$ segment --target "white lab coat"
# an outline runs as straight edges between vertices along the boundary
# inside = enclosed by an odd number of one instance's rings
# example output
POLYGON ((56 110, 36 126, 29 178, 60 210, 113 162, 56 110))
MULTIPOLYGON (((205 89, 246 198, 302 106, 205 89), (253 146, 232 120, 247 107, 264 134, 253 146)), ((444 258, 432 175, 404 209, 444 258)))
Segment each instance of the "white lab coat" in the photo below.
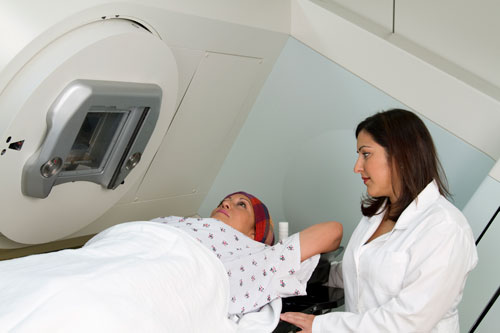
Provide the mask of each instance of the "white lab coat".
POLYGON ((440 194, 436 182, 431 182, 403 212, 392 231, 365 244, 381 222, 382 214, 369 218, 363 217, 353 234, 346 249, 342 263, 333 263, 328 284, 344 288, 346 312, 334 312, 315 317, 313 324, 313 332, 393 332, 402 333, 425 332, 459 332, 458 314, 457 307, 461 299, 467 275, 477 265, 477 253, 472 232, 463 214, 440 194))

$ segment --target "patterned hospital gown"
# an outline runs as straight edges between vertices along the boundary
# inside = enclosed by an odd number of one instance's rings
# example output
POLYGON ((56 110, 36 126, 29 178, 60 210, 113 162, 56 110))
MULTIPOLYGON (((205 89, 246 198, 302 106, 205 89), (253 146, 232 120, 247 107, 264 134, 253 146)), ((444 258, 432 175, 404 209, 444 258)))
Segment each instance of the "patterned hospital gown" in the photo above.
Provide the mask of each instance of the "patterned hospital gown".
POLYGON ((162 223, 181 229, 199 241, 216 255, 222 262, 225 267, 230 282, 230 291, 229 314, 241 314, 258 310, 266 304, 279 297, 285 297, 306 294, 306 284, 319 259, 319 255, 300 263, 300 249, 299 234, 295 234, 272 246, 255 241, 222 222, 211 218, 187 218, 172 216, 153 219, 152 221, 162 223))

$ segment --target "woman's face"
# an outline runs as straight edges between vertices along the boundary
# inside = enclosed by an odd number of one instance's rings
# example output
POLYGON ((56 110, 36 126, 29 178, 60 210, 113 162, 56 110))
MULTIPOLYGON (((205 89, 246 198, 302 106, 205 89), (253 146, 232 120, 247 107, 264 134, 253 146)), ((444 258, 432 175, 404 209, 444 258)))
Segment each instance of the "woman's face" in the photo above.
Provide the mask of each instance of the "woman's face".
POLYGON ((391 173, 391 168, 387 159, 387 154, 384 147, 375 142, 372 136, 364 130, 358 133, 357 142, 357 148, 358 158, 354 167, 354 172, 360 174, 365 185, 366 185, 368 194, 373 197, 389 197, 390 201, 395 203, 397 196, 393 189, 398 187, 393 187, 391 173))
POLYGON ((214 218, 223 222, 253 239, 255 238, 255 219, 252 205, 249 199, 242 194, 235 194, 225 198, 218 207, 213 210, 210 217, 214 218))

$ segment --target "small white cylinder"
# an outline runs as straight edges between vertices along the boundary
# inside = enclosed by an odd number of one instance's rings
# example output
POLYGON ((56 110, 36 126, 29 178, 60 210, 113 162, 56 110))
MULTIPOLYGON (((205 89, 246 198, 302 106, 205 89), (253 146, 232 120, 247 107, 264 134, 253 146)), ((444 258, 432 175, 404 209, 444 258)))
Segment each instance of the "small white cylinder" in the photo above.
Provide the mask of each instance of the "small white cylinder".
POLYGON ((281 240, 282 240, 288 237, 288 226, 289 226, 288 222, 279 222, 278 225, 278 239, 281 240))

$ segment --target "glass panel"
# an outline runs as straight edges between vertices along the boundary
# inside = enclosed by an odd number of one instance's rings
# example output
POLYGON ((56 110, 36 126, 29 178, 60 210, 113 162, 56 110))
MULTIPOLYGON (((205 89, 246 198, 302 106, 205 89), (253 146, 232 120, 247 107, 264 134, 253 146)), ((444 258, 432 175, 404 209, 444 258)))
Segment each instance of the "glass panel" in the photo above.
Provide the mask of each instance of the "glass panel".
POLYGON ((115 135, 121 128, 122 121, 126 115, 124 112, 89 112, 86 117, 67 157, 64 163, 63 171, 74 171, 97 170, 103 166, 113 142, 115 135))

